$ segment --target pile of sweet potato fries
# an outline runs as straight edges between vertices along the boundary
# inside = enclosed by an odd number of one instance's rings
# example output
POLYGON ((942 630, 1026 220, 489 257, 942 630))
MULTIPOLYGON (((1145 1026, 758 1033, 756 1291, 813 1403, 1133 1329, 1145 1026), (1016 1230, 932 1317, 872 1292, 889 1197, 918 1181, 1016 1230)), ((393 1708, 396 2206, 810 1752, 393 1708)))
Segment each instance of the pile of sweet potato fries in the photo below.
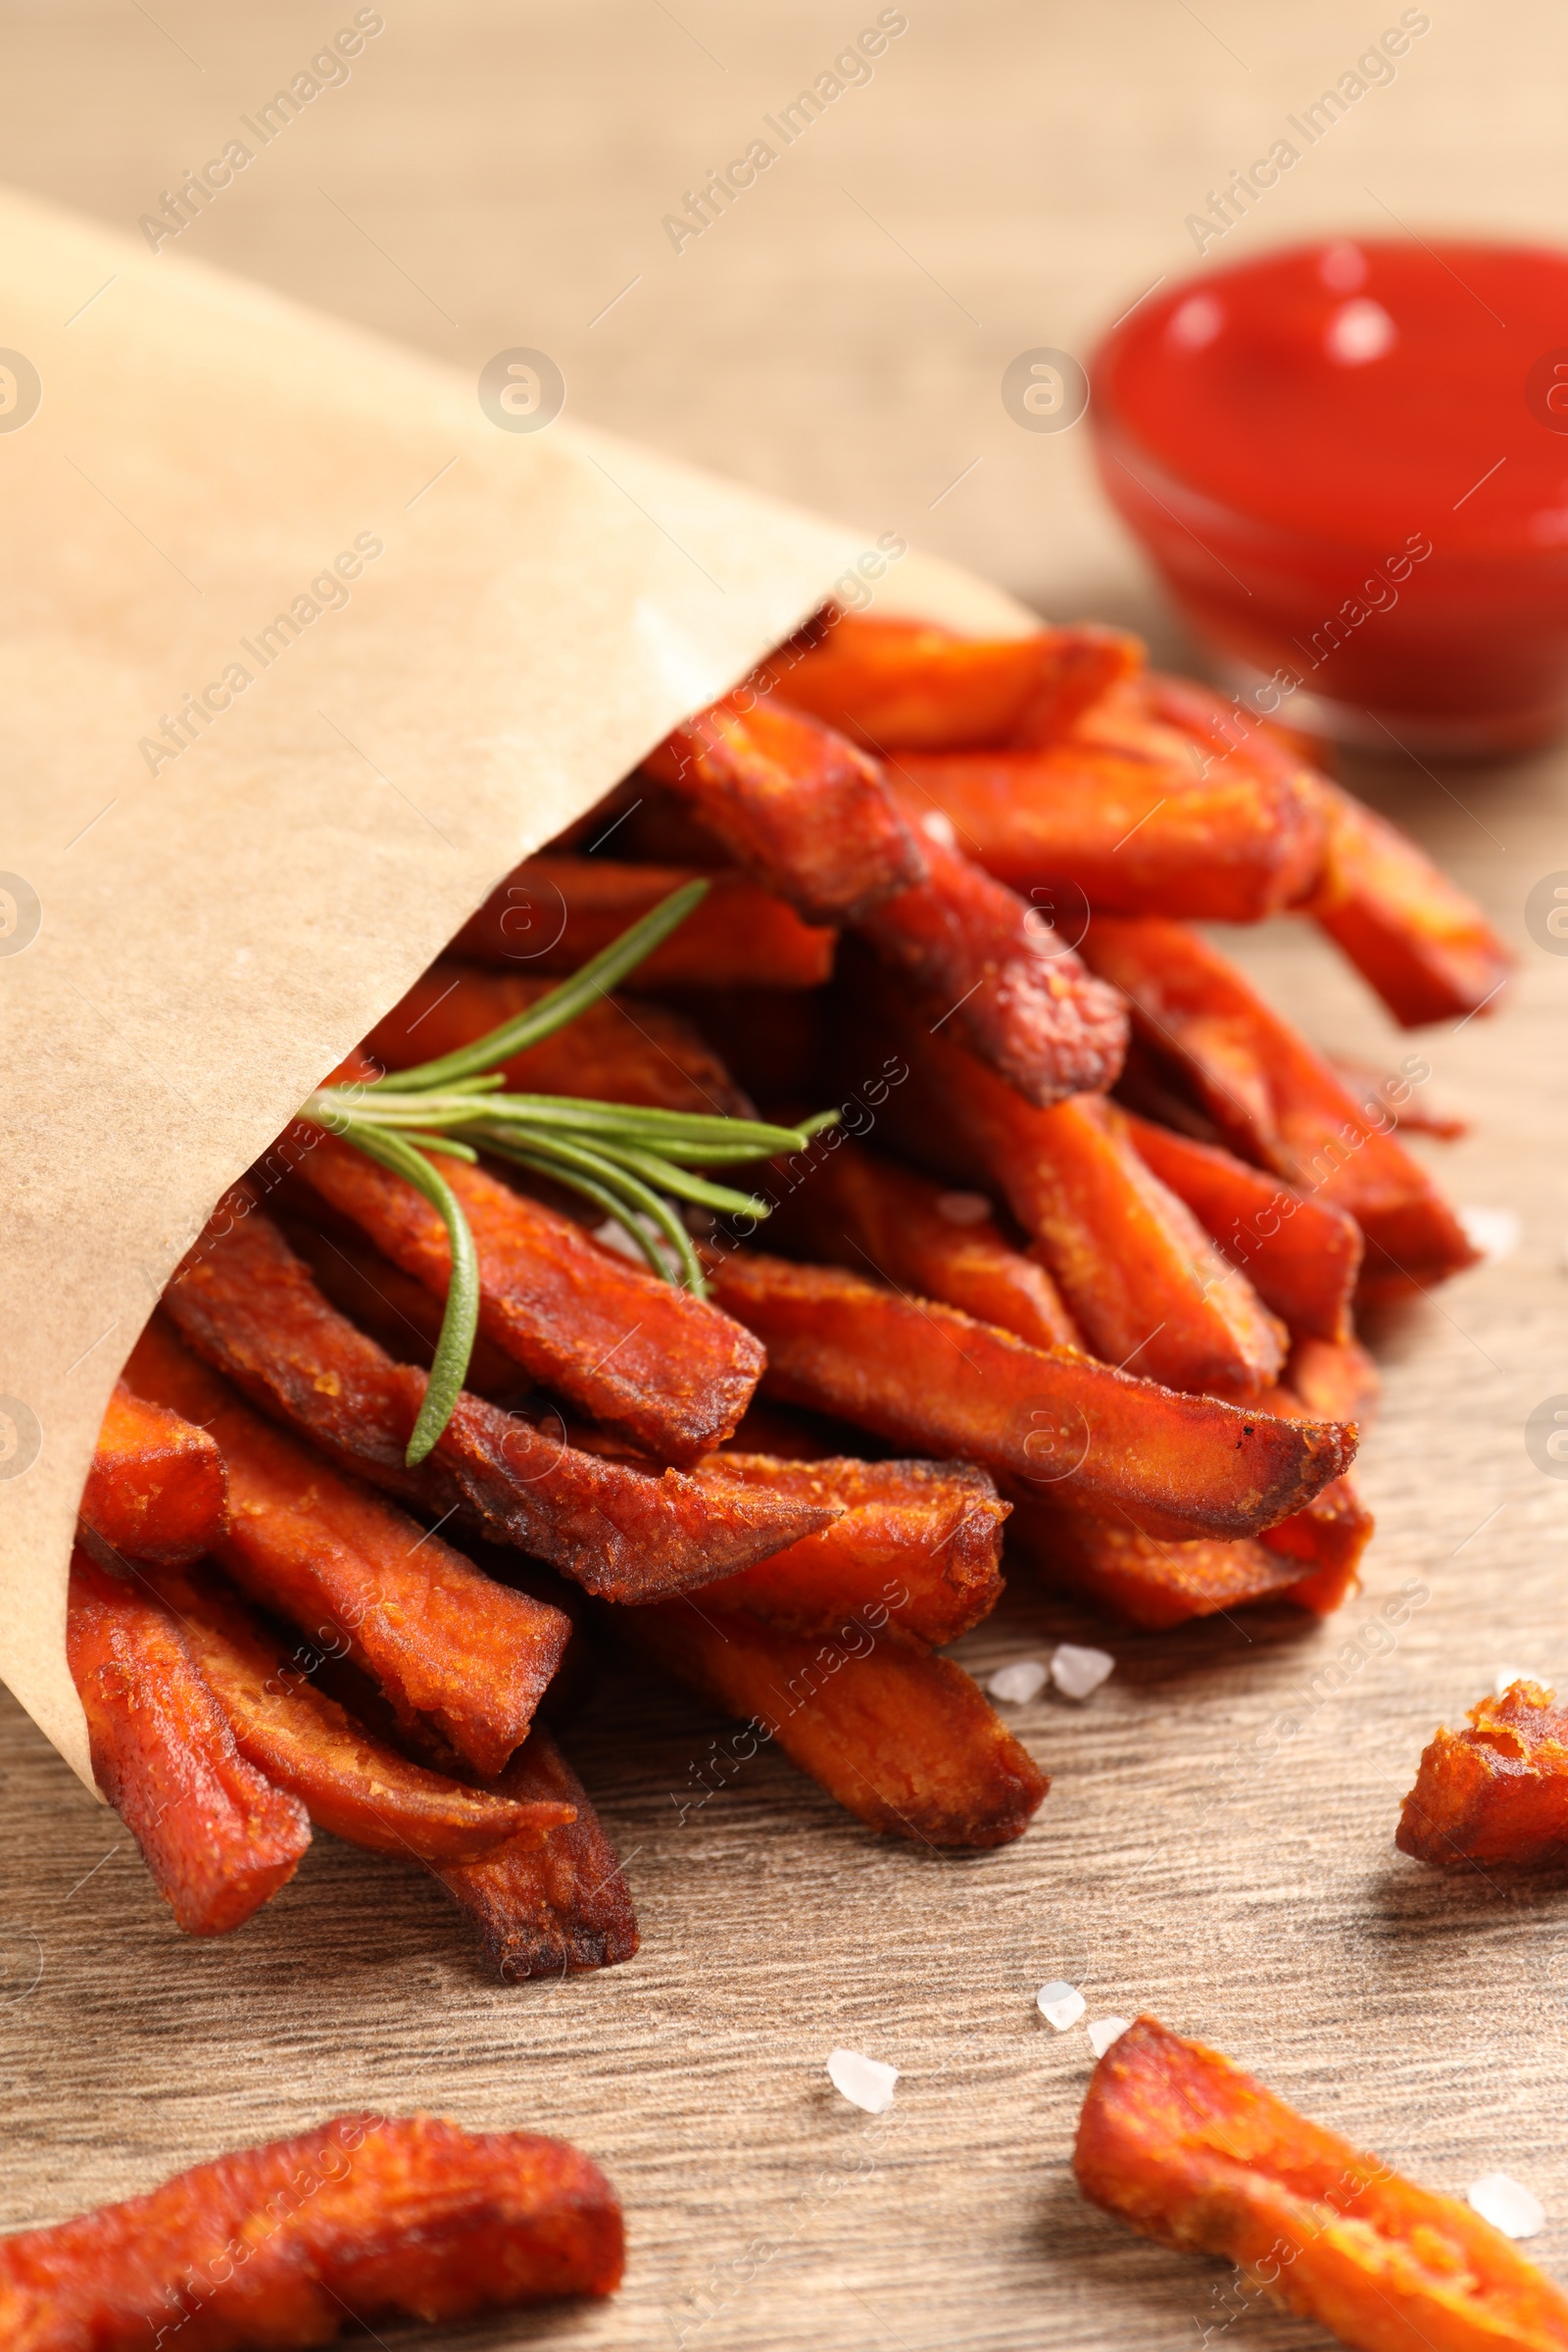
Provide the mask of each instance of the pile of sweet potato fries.
POLYGON ((840 1115, 763 1178, 770 1222, 687 1206, 708 1293, 662 1278, 582 1193, 487 1157, 442 1161, 477 1254, 478 1342, 434 1448, 412 1447, 453 1272, 453 1227, 404 1174, 303 1121, 220 1205, 123 1370, 83 1498, 68 1637, 99 1779, 188 1933, 232 1930, 293 1874, 313 1827, 428 1866, 511 1976, 606 1966, 636 1949, 636 1925, 615 1858, 551 1729, 604 1638, 744 1720, 873 1828, 942 1846, 992 1846, 1021 1834, 1048 1783, 970 1679, 937 1651, 985 1618, 1000 1594, 1004 1523, 1037 1571, 1123 1620, 1153 1628, 1256 1601, 1330 1611, 1351 1587, 1372 1524, 1348 1472, 1377 1383, 1352 1322, 1357 1303, 1422 1290, 1473 1261, 1463 1227, 1396 1133, 1416 1116, 1412 1087, 1336 1070, 1191 923, 1304 912, 1334 939, 1404 1023, 1466 1015, 1495 1001, 1508 958, 1478 911, 1405 839, 1307 765, 1299 745, 1146 667, 1135 640, 1084 626, 998 642, 829 612, 669 739, 601 807, 511 876, 338 1074, 364 1083, 484 1038, 695 876, 709 895, 615 994, 504 1065, 509 1091, 690 1114, 840 1115))

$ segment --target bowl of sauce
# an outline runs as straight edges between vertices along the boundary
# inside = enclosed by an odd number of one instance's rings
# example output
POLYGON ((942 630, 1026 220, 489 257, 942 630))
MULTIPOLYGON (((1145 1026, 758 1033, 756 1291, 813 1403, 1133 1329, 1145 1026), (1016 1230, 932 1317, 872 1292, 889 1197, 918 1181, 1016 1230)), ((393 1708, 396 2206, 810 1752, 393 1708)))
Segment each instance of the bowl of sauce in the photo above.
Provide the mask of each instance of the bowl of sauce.
POLYGON ((1568 252, 1505 244, 1344 238, 1286 249, 1192 278, 1139 305, 1102 340, 1090 365, 1097 459, 1107 495, 1148 551, 1195 632, 1209 645, 1241 707, 1372 747, 1484 756, 1530 748, 1568 730, 1568 252))

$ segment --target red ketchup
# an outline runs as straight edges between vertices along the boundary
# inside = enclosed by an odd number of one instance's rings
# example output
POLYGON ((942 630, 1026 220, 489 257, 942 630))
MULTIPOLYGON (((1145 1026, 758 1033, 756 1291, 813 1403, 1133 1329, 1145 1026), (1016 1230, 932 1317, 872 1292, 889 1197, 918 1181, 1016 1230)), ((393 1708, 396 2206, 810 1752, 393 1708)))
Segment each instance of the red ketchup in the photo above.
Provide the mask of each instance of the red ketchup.
POLYGON ((1138 306, 1102 342, 1091 366, 1098 460, 1107 494, 1146 546, 1194 628, 1214 646, 1242 710, 1308 724, 1371 746, 1482 754, 1540 743, 1568 727, 1568 253, 1499 244, 1346 240, 1289 249, 1195 278, 1138 306))

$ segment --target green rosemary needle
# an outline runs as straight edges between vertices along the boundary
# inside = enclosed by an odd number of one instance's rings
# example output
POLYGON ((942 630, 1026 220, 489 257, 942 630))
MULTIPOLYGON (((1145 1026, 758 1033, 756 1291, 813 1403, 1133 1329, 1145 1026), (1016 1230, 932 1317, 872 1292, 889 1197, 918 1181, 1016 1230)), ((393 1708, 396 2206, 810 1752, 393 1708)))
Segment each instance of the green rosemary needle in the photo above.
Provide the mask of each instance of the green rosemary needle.
POLYGON ((702 1268, 675 1201, 686 1201, 721 1213, 765 1217, 770 1203, 712 1180, 706 1170, 801 1150, 839 1114, 826 1111, 795 1127, 561 1096, 506 1093, 502 1064, 564 1027, 613 988, 693 911, 710 886, 696 880, 678 889, 537 1004, 453 1054, 370 1081, 318 1089, 301 1107, 300 1118, 329 1131, 411 1183, 441 1214, 451 1245, 451 1278, 427 1390, 406 1452, 411 1468, 427 1457, 446 1426, 467 1374, 479 1318, 479 1272, 473 1239, 461 1203, 435 1161, 440 1155, 474 1162, 482 1151, 573 1191, 625 1228, 657 1274, 706 1296, 702 1268))

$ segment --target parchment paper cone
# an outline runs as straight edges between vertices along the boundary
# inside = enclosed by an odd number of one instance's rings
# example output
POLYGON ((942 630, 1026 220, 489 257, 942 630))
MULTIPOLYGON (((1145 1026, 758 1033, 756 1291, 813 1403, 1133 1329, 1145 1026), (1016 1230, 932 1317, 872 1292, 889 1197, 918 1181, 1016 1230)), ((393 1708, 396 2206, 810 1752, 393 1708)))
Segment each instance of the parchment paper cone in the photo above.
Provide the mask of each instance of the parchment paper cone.
MULTIPOLYGON (((473 381, 236 281, 17 196, 0 195, 0 351, 25 409, 29 361, 43 388, 37 413, 0 440, 0 1674, 89 1787, 86 1736, 64 1652, 65 1581, 75 1507, 110 1387, 170 1272, 223 1188, 257 1156, 315 1084, 396 999, 513 863, 593 802, 685 712, 720 692, 808 614, 866 540, 566 422, 512 434, 484 417, 473 381), (252 677, 185 749, 151 767, 139 744, 236 662, 252 677), (375 542, 341 606, 306 619, 313 580, 375 542), (270 655, 259 633, 293 607, 301 628, 270 655)), ((910 558, 894 565, 885 602, 1005 629, 1028 616, 967 576, 910 558)))

